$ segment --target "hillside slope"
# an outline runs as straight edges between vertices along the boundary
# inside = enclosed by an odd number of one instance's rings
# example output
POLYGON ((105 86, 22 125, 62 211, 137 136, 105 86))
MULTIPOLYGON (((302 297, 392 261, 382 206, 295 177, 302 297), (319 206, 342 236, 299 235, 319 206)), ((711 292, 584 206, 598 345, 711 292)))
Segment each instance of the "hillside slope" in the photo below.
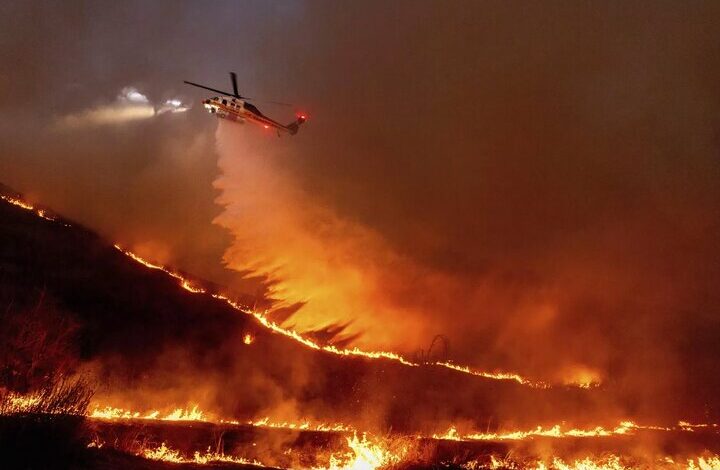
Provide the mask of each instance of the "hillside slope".
MULTIPOLYGON (((436 367, 411 367, 388 360, 338 356, 311 349, 287 337, 275 334, 247 315, 207 293, 194 293, 180 287, 178 280, 157 269, 148 269, 89 230, 54 215, 47 217, 0 200, 0 302, 5 309, 33 310, 38 304, 49 305, 74 325, 71 348, 76 369, 90 375, 97 388, 97 398, 111 401, 111 405, 144 410, 196 404, 218 416, 247 419, 266 415, 288 420, 304 418, 351 423, 360 429, 392 429, 416 432, 435 432, 457 422, 483 429, 510 424, 517 426, 556 422, 570 416, 589 417, 590 391, 563 388, 546 390, 526 387, 511 380, 491 380, 436 367), (243 338, 249 334, 255 339, 246 345, 243 338)), ((218 287, 206 285, 212 293, 218 287)))

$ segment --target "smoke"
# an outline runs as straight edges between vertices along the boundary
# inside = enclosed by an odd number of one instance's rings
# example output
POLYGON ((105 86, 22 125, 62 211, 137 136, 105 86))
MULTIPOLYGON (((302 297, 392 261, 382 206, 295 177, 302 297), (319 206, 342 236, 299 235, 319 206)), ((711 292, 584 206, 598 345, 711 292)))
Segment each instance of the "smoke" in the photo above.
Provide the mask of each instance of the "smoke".
POLYGON ((514 370, 549 381, 601 381, 611 388, 622 409, 654 411, 670 402, 679 414, 692 408, 673 399, 681 390, 693 389, 693 410, 701 413, 709 398, 700 385, 714 369, 707 358, 716 353, 708 331, 719 331, 715 313, 720 305, 714 288, 720 273, 706 261, 720 256, 713 234, 718 226, 717 137, 711 118, 719 101, 711 77, 717 77, 717 61, 706 62, 716 49, 702 9, 682 12, 686 21, 669 24, 664 12, 648 12, 636 5, 628 11, 589 12, 574 8, 518 14, 511 7, 476 13, 481 23, 466 23, 455 10, 437 19, 421 8, 405 23, 402 8, 382 16, 373 9, 365 15, 373 29, 353 28, 354 14, 318 9, 309 13, 319 43, 332 43, 332 53, 311 51, 286 67, 335 72, 307 85, 321 111, 293 141, 258 140, 251 130, 219 128, 220 178, 216 184, 225 211, 216 221, 235 237, 224 258, 230 268, 267 278, 271 295, 298 309, 286 322, 310 331, 340 324, 359 346, 410 352, 427 347, 436 333, 450 338, 450 357, 487 369, 514 370), (675 39, 660 51, 656 41, 669 33, 675 39), (597 28, 587 28, 588 14, 595 19, 597 28), (378 66, 368 67, 368 50, 378 66), (468 44, 483 44, 466 55, 468 44))
POLYGON ((99 126, 120 125, 126 122, 147 119, 169 112, 173 113, 184 112, 191 108, 178 99, 168 99, 160 105, 153 105, 148 98, 133 87, 125 87, 121 91, 114 102, 60 117, 55 120, 54 127, 59 130, 70 130, 84 127, 99 126))
MULTIPOLYGON (((560 313, 560 295, 549 283, 534 279, 513 279, 494 271, 475 275, 445 271, 422 264, 394 247, 381 233, 355 219, 339 214, 332 203, 320 199, 304 187, 288 162, 298 157, 291 142, 270 139, 252 127, 246 128, 220 122, 217 133, 220 168, 223 174, 214 184, 223 192, 218 201, 226 210, 214 221, 232 232, 234 241, 223 257, 229 268, 264 279, 282 320, 305 332, 327 334, 320 339, 335 340, 351 339, 353 344, 366 348, 399 350, 409 354, 428 345, 435 334, 446 333, 454 341, 485 339, 487 347, 474 353, 467 343, 454 355, 492 369, 513 366, 539 373, 521 362, 496 361, 510 349, 537 356, 538 349, 546 349, 547 336, 560 313), (488 312, 482 319, 468 315, 469 311, 488 312), (482 358, 492 349, 491 358, 483 363, 482 358)), ((572 383, 600 382, 602 373, 577 357, 561 362, 553 353, 541 372, 554 371, 546 380, 572 383)))
POLYGON ((214 184, 223 192, 217 200, 226 210, 214 221, 234 234, 234 241, 223 257, 229 268, 263 278, 267 286, 268 295, 277 301, 275 307, 281 309, 300 308, 289 320, 299 330, 326 330, 341 324, 341 336, 355 337, 357 345, 395 347, 397 338, 425 338, 432 327, 390 302, 386 295, 387 281, 392 275, 405 276, 415 268, 407 265, 410 261, 392 251, 380 234, 354 220, 340 216, 332 206, 325 205, 300 185, 287 164, 290 158, 298 158, 291 141, 281 141, 259 132, 254 126, 237 126, 220 121, 217 133, 220 168, 223 174, 214 184))
POLYGON ((231 277, 218 260, 249 278, 237 285, 277 298, 275 317, 326 338, 343 338, 362 346, 411 352, 427 347, 437 333, 449 338, 449 357, 487 369, 501 368, 552 381, 603 380, 626 409, 683 408, 689 400, 700 413, 716 410, 718 334, 718 210, 720 206, 717 116, 720 111, 717 4, 611 4, 519 5, 509 2, 444 4, 400 1, 359 3, 220 3, 210 10, 203 5, 108 4, 57 11, 45 5, 3 5, 10 71, 0 79, 6 92, 0 99, 0 171, 3 181, 146 256, 228 284, 231 277), (217 87, 228 70, 237 70, 245 94, 299 103, 313 118, 292 140, 257 135, 257 129, 219 125, 219 207, 214 205, 217 172, 210 119, 200 111, 95 126, 97 107, 120 105, 114 95, 130 83, 161 108, 166 100, 203 96, 180 95, 181 79, 205 80, 217 87), (48 110, 82 124, 49 134, 48 110), (68 31, 48 38, 47 31, 68 31))

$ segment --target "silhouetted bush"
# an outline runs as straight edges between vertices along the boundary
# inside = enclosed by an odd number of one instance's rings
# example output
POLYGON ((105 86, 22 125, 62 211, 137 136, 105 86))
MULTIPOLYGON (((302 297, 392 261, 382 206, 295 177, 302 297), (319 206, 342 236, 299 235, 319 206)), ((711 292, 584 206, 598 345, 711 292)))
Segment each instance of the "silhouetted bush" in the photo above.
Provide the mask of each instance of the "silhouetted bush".
POLYGON ((29 295, 24 289, 16 289, 11 285, 0 282, 0 389, 21 393, 32 393, 38 390, 51 391, 55 385, 74 372, 78 361, 76 351, 76 338, 77 324, 70 313, 62 309, 52 297, 43 290, 29 295))
POLYGON ((43 291, 31 294, 8 283, 2 283, 0 291, 0 391, 0 469, 48 469, 79 468, 87 453, 87 444, 90 439, 84 418, 93 392, 83 379, 71 378, 77 363, 74 341, 76 326, 72 316, 67 314, 43 291))

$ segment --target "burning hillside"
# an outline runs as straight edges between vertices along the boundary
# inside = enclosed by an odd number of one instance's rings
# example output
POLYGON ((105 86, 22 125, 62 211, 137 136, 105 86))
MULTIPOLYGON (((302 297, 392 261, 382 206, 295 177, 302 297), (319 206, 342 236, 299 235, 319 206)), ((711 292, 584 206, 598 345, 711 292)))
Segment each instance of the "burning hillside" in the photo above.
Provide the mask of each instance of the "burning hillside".
MULTIPOLYGON (((357 421, 355 410, 372 403, 377 416, 363 416, 365 428, 405 427, 409 430, 421 430, 425 412, 452 419, 450 402, 455 392, 432 389, 436 380, 455 384, 488 403, 509 396, 519 397, 542 393, 583 406, 587 394, 580 388, 555 387, 510 373, 481 371, 448 362, 419 361, 388 352, 373 352, 323 343, 282 326, 262 312, 254 311, 219 288, 143 259, 121 247, 109 245, 87 231, 61 219, 40 218, 27 206, 6 205, 6 226, 14 229, 31 223, 35 239, 12 239, 6 265, 12 263, 14 279, 23 279, 23 294, 31 306, 34 300, 32 288, 42 289, 45 303, 52 299, 70 312, 75 323, 79 368, 106 383, 128 383, 143 390, 141 398, 115 397, 112 389, 96 391, 114 406, 147 409, 198 403, 222 416, 249 419, 270 415, 277 419, 315 418, 320 421, 357 421), (274 396, 249 395, 244 401, 223 396, 227 386, 245 389, 252 383, 274 396), (410 389, 425 405, 419 406, 391 398, 409 394, 410 389), (432 394, 447 397, 435 404, 422 396, 432 394), (322 405, 318 405, 315 397, 322 397, 322 405), (291 365, 283 358, 294 357, 291 365), (71 275, 58 274, 69 270, 71 275), (193 385, 185 384, 189 377, 193 385)), ((467 420, 486 418, 474 403, 464 411, 452 411, 467 420)))
MULTIPOLYGON (((307 337, 274 321, 266 312, 255 311, 221 288, 145 259, 103 241, 94 234, 5 190, 1 210, 3 296, 10 325, 24 312, 32 328, 58 327, 62 334, 44 344, 57 356, 44 365, 72 388, 72 377, 83 377, 95 391, 91 403, 74 408, 47 408, 47 401, 68 393, 54 384, 48 389, 33 370, 12 369, 9 360, 19 353, 6 345, 6 370, 17 378, 4 380, 3 416, 86 415, 94 437, 86 444, 95 451, 117 447, 151 460, 202 465, 227 464, 314 468, 371 468, 405 465, 446 465, 473 468, 634 468, 639 465, 717 469, 718 426, 713 423, 662 420, 652 422, 605 407, 611 390, 605 385, 588 388, 550 384, 509 373, 481 371, 446 361, 418 361, 393 353, 349 349, 307 337), (51 321, 38 313, 51 310, 51 321)), ((14 345, 26 354, 33 352, 27 344, 14 345)))

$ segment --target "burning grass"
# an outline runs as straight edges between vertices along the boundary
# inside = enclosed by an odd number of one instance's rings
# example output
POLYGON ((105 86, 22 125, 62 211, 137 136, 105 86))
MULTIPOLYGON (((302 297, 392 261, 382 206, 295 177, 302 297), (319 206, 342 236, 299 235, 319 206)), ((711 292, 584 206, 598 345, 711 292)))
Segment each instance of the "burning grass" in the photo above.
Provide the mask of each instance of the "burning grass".
MULTIPOLYGON (((577 458, 565 458, 557 456, 541 459, 526 457, 492 454, 486 455, 481 458, 457 462, 440 462, 427 460, 417 442, 400 437, 380 438, 354 434, 346 439, 347 449, 327 453, 319 452, 315 457, 315 465, 294 465, 290 468, 305 470, 367 470, 439 468, 473 470, 487 469, 500 470, 711 470, 720 470, 720 456, 712 454, 676 457, 625 457, 613 454, 594 455, 577 458)), ((160 445, 143 449, 137 454, 147 459, 178 463, 208 464, 219 463, 227 463, 267 467, 259 460, 213 452, 208 448, 204 453, 197 451, 190 457, 164 443, 160 445)))
POLYGON ((164 461, 176 463, 191 463, 202 464, 225 463, 231 463, 243 465, 264 466, 261 462, 240 457, 235 457, 221 453, 213 452, 208 448, 205 453, 196 451, 191 458, 184 457, 179 451, 169 448, 164 441, 161 445, 155 448, 148 448, 141 450, 140 455, 147 459, 164 461))
POLYGON ((95 406, 89 416, 90 418, 112 420, 121 419, 137 419, 154 420, 177 421, 207 421, 208 417, 201 411, 196 404, 191 408, 176 408, 172 411, 166 414, 162 414, 156 410, 145 413, 107 406, 103 407, 95 406))
POLYGON ((64 415, 85 416, 93 393, 86 383, 80 379, 62 380, 54 384, 44 387, 39 391, 24 395, 8 391, 0 395, 0 415, 64 415))
POLYGON ((352 436, 347 438, 347 445, 350 450, 346 452, 334 453, 329 456, 327 465, 313 470, 371 470, 381 468, 395 467, 406 461, 418 444, 406 438, 381 439, 371 438, 364 434, 359 438, 356 432, 352 436))
POLYGON ((716 455, 710 455, 690 457, 677 462, 669 457, 662 458, 651 461, 645 461, 617 456, 612 454, 596 457, 588 457, 572 460, 565 460, 559 457, 554 457, 547 460, 536 460, 518 461, 508 457, 502 457, 490 456, 489 460, 482 462, 475 460, 464 463, 459 467, 467 470, 491 469, 504 470, 649 470, 653 469, 664 470, 720 470, 720 458, 716 455))
POLYGON ((61 455, 73 462, 87 458, 82 449, 105 450, 114 449, 149 460, 173 464, 278 467, 312 470, 360 470, 432 468, 543 470, 640 470, 651 469, 720 470, 720 455, 705 452, 692 455, 659 456, 649 452, 646 457, 630 457, 622 454, 605 453, 576 457, 567 457, 561 448, 554 449, 547 458, 535 458, 524 449, 501 454, 491 447, 477 447, 476 441, 497 441, 520 442, 527 440, 567 438, 571 440, 604 438, 629 439, 641 432, 671 434, 677 437, 711 433, 717 438, 715 426, 682 422, 673 427, 641 426, 628 421, 613 429, 595 428, 590 430, 562 429, 558 426, 526 432, 460 436, 454 429, 432 439, 398 435, 379 436, 323 426, 299 426, 295 423, 274 423, 266 418, 241 425, 246 427, 264 429, 266 433, 287 432, 300 436, 304 433, 346 434, 340 441, 343 445, 316 442, 310 446, 293 441, 262 458, 254 450, 254 443, 243 446, 232 445, 233 452, 225 452, 225 432, 221 427, 235 424, 206 422, 207 415, 196 407, 186 409, 180 408, 165 414, 155 412, 142 414, 109 407, 94 409, 89 416, 110 426, 127 422, 134 437, 129 440, 114 438, 110 446, 97 436, 90 440, 81 415, 76 413, 89 398, 80 383, 58 387, 50 393, 29 395, 5 394, 0 422, 4 438, 10 430, 11 441, 26 455, 32 455, 28 445, 36 446, 40 442, 50 441, 50 455, 61 455), (186 430, 198 439, 194 422, 208 427, 208 435, 218 436, 215 447, 191 448, 198 445, 192 440, 183 451, 165 439, 153 442, 150 422, 165 427, 168 436, 178 437, 186 430), (436 449, 443 441, 456 446, 452 461, 444 462, 436 449))
MULTIPOLYGON (((316 457, 317 463, 313 465, 299 468, 304 468, 308 470, 370 470, 397 467, 404 463, 417 445, 413 440, 398 437, 382 439, 354 433, 346 439, 347 449, 327 453, 320 451, 316 457)), ((216 463, 231 463, 245 465, 268 466, 256 459, 229 455, 220 452, 214 452, 209 448, 204 452, 195 451, 191 456, 184 455, 181 451, 171 448, 164 442, 157 446, 152 446, 141 449, 138 454, 148 459, 179 463, 211 464, 216 463)))
MULTIPOLYGON (((705 439, 717 440, 715 426, 682 422, 670 427, 646 425, 624 422, 613 428, 565 429, 559 425, 527 431, 507 431, 492 433, 461 435, 454 427, 443 435, 427 437, 394 434, 382 436, 307 423, 273 422, 266 418, 245 423, 227 420, 211 423, 204 420, 203 425, 208 427, 208 435, 222 434, 232 441, 230 426, 240 426, 253 439, 259 437, 253 429, 262 429, 269 434, 260 439, 265 440, 275 432, 286 432, 299 437, 305 433, 340 434, 342 438, 330 446, 330 441, 316 442, 310 447, 300 445, 297 441, 262 457, 254 453, 253 445, 246 442, 244 447, 235 441, 232 454, 215 451, 181 450, 173 447, 164 437, 174 435, 165 431, 154 434, 155 441, 163 444, 148 445, 134 452, 145 457, 170 461, 199 464, 204 458, 208 462, 216 461, 261 463, 266 466, 319 470, 367 470, 385 468, 463 468, 467 470, 483 469, 572 470, 686 469, 718 470, 718 455, 689 450, 684 454, 669 456, 649 450, 644 457, 637 457, 637 449, 625 454, 617 449, 633 449, 649 438, 656 441, 660 438, 674 447, 703 433, 705 439), (543 449, 551 456, 541 459, 532 456, 536 449, 543 449), (575 456, 579 449, 597 449, 595 454, 575 456), (450 462, 443 459, 448 455, 452 456, 450 462), (600 450, 615 449, 615 453, 600 450), (581 441, 589 444, 581 446, 581 441)), ((183 426, 192 424, 162 419, 164 415, 155 413, 155 419, 139 413, 113 412, 114 419, 100 419, 111 423, 132 422, 143 423, 156 422, 160 426, 183 426)))
MULTIPOLYGON (((274 332, 292 339, 310 348, 341 356, 358 356, 373 359, 385 359, 398 362, 406 366, 417 367, 422 365, 439 367, 474 376, 495 380, 513 381, 519 384, 533 388, 550 388, 549 384, 542 381, 532 380, 515 373, 500 371, 491 372, 472 369, 468 366, 458 365, 448 361, 439 361, 420 364, 409 360, 401 355, 393 352, 383 351, 365 351, 358 348, 340 348, 331 344, 323 345, 295 331, 270 320, 267 316, 267 312, 260 312, 234 301, 223 294, 211 293, 212 297, 224 301, 234 309, 238 311, 253 316, 262 325, 274 332)), ((148 268, 161 271, 178 280, 181 287, 189 292, 197 294, 205 294, 209 292, 195 282, 178 272, 165 266, 149 261, 130 251, 126 250, 115 243, 115 248, 137 262, 148 268)), ((588 383, 571 383, 566 385, 576 386, 580 388, 589 388, 588 383)), ((242 337, 245 344, 251 344, 253 340, 252 336, 246 336, 242 337)), ((600 385, 594 382, 593 386, 600 385)))

